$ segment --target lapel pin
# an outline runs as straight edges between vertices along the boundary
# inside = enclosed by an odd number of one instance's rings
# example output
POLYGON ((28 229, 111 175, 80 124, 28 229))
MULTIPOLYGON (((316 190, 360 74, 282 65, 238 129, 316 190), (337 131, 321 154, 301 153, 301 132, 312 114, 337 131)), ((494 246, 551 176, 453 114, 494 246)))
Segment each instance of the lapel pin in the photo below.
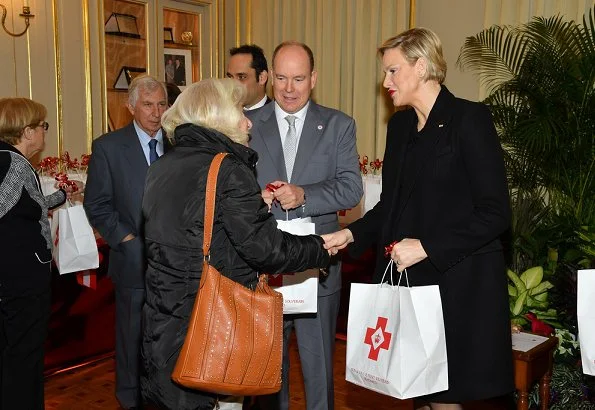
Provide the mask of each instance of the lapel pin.
POLYGON ((323 126, 322 125, 318 125, 317 128, 318 130, 322 130, 323 128, 323 126))
POLYGON ((438 127, 441 128, 445 125, 443 124, 439 124, 438 127))

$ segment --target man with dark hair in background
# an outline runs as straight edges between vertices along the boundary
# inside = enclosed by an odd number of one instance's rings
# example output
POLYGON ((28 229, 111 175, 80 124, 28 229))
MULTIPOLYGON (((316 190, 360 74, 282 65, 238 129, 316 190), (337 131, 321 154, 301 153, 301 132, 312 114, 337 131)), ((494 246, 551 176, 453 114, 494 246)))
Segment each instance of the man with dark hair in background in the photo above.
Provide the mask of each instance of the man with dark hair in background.
POLYGON ((230 50, 230 58, 228 62, 226 73, 226 77, 235 79, 245 85, 248 92, 247 99, 244 106, 244 110, 253 110, 261 107, 271 101, 266 94, 266 87, 268 79, 268 66, 263 50, 258 46, 245 44, 230 50))

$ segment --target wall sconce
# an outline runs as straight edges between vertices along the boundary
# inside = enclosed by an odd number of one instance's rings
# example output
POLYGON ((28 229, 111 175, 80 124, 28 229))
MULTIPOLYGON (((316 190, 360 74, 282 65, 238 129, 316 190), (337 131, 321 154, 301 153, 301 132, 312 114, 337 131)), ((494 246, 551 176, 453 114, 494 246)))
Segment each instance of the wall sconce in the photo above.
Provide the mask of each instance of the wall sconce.
POLYGON ((23 6, 22 13, 18 14, 25 19, 25 29, 20 33, 12 33, 6 28, 5 23, 7 13, 7 9, 4 5, 0 4, 0 6, 2 9, 2 16, 1 21, 3 29, 10 35, 14 37, 18 37, 24 35, 27 31, 30 25, 29 19, 35 16, 31 14, 29 6, 23 6))

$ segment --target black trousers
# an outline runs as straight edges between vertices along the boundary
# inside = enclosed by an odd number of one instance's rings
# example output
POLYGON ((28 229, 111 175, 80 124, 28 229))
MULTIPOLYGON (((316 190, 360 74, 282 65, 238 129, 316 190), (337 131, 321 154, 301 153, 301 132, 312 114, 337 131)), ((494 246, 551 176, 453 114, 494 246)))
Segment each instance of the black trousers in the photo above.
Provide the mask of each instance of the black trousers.
POLYGON ((44 385, 43 381, 44 359, 44 343, 46 338, 51 306, 51 291, 48 283, 47 287, 40 288, 33 292, 22 293, 17 295, 2 295, 0 302, 0 410, 26 409, 31 410, 44 409, 44 385))

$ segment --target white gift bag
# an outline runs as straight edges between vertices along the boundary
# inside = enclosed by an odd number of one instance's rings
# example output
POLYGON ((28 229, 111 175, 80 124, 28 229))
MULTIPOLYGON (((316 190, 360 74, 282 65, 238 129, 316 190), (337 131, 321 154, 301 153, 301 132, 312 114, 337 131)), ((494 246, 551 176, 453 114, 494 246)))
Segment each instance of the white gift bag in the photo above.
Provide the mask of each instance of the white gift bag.
POLYGON ((578 329, 578 339, 579 339, 583 373, 595 376, 595 269, 589 269, 585 270, 578 270, 577 291, 577 307, 578 329))
MULTIPOLYGON (((269 278, 269 285, 277 291, 283 294, 284 301, 283 310, 283 314, 310 313, 317 313, 317 300, 319 269, 311 269, 301 272, 279 275, 271 275, 269 278)), ((278 228, 283 231, 296 235, 304 236, 306 235, 315 234, 315 224, 311 222, 309 218, 300 218, 291 220, 277 220, 278 228)))
POLYGON ((55 211, 53 217, 53 228, 55 227, 53 256, 59 271, 61 274, 99 268, 99 256, 95 237, 92 228, 89 223, 82 205, 69 206, 55 211), (57 220, 57 227, 55 224, 57 220))
POLYGON ((362 201, 363 205, 362 214, 366 213, 373 208, 379 202, 382 189, 382 179, 381 175, 363 175, 363 188, 364 192, 362 201))
POLYGON ((362 387, 400 399, 406 399, 434 393, 448 389, 448 370, 445 335, 441 300, 438 286, 392 286, 392 259, 387 267, 391 272, 391 284, 374 284, 352 283, 351 289, 348 319, 346 365, 346 380, 362 387))

